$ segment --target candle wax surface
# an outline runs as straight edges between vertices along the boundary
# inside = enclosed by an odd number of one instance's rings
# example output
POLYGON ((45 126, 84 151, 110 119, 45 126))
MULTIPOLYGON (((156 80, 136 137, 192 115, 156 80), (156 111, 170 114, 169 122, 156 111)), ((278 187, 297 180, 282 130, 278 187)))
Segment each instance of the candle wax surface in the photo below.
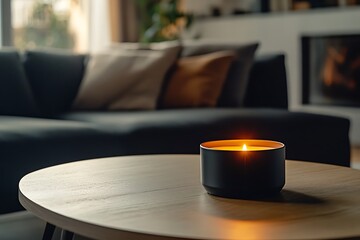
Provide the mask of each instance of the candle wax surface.
POLYGON ((259 146, 253 146, 249 145, 251 146, 246 146, 247 149, 243 149, 243 146, 219 146, 213 147, 210 149, 218 150, 235 151, 258 151, 274 149, 273 147, 259 146))

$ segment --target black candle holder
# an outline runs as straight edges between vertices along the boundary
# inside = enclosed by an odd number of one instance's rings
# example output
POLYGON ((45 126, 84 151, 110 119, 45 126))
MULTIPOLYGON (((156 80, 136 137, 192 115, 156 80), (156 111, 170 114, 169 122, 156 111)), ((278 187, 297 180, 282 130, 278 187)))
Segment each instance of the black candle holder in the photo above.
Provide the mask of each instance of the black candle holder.
POLYGON ((201 180, 202 184, 208 193, 217 196, 232 198, 256 198, 267 197, 279 193, 285 184, 285 145, 279 142, 266 140, 255 140, 242 139, 238 140, 224 140, 205 142, 200 145, 201 159, 201 180), (244 143, 248 149, 243 149, 244 143))

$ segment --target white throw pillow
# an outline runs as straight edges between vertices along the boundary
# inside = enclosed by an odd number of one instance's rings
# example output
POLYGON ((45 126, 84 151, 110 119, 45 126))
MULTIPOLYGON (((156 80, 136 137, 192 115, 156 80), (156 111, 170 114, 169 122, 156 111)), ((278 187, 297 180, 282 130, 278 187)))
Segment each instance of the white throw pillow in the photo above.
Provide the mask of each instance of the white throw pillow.
POLYGON ((91 55, 90 59, 76 99, 72 108, 86 110, 101 110, 146 109, 155 109, 158 96, 159 96, 165 75, 169 68, 173 65, 179 54, 180 47, 172 45, 161 48, 147 49, 126 48, 128 46, 113 46, 101 52, 91 55))

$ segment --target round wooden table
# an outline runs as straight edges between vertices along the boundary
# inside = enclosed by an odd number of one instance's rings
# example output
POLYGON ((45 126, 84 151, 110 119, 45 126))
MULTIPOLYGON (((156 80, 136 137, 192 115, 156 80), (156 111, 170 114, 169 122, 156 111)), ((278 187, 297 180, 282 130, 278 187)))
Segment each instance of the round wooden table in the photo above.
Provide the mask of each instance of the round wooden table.
POLYGON ((146 155, 109 158, 81 161, 47 168, 26 175, 19 183, 19 198, 22 205, 28 210, 49 223, 78 234, 97 239, 270 239, 317 239, 360 237, 360 171, 348 168, 322 164, 293 161, 286 161, 286 184, 280 195, 269 199, 255 200, 236 200, 217 197, 207 194, 200 182, 199 155, 146 155))

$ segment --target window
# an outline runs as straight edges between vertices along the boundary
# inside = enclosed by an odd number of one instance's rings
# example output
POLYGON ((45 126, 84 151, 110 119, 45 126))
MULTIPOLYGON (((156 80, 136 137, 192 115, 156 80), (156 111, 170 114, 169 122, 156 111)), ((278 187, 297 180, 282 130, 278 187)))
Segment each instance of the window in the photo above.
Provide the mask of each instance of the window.
POLYGON ((28 49, 40 47, 44 47, 68 49, 80 52, 88 50, 89 46, 89 0, 11 0, 11 19, 13 44, 16 48, 23 49, 28 49))
POLYGON ((0 2, 0 47, 3 46, 2 35, 2 22, 3 24, 2 17, 2 5, 0 2))
POLYGON ((14 46, 20 50, 42 47, 68 49, 78 52, 90 52, 99 50, 110 43, 110 25, 108 1, 94 0, 0 0, 0 46, 14 46))

